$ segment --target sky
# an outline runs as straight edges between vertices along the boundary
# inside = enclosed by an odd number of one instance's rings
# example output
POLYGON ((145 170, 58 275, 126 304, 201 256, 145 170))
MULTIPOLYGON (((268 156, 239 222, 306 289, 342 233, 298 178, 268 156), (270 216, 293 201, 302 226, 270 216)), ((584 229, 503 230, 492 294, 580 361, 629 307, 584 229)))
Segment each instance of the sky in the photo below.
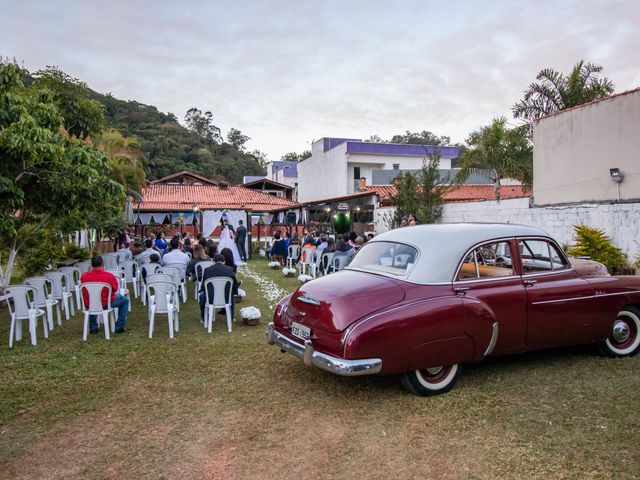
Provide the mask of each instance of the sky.
POLYGON ((182 119, 190 107, 213 112, 214 122, 225 134, 233 126, 251 138, 246 148, 266 151, 269 160, 278 160, 285 152, 308 150, 312 141, 325 137, 367 138, 375 134, 387 139, 405 131, 428 131, 451 137, 453 142, 464 141, 470 132, 501 115, 512 119, 511 108, 542 68, 551 67, 566 73, 581 59, 602 65, 618 92, 640 86, 640 1, 478 1, 382 0, 162 1, 110 0, 26 1, 0 0, 0 56, 15 58, 31 71, 53 64, 102 93, 155 106, 182 119))

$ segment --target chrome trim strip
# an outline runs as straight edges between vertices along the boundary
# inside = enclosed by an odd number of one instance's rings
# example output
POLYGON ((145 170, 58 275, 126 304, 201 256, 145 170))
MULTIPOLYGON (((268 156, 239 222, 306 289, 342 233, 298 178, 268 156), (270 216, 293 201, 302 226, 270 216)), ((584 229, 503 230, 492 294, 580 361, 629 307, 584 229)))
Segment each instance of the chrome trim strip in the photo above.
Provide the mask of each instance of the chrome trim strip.
POLYGON ((551 300, 532 302, 532 305, 546 304, 561 303, 572 301, 576 301, 580 300, 591 299, 595 298, 595 295, 591 295, 593 296, 588 296, 576 297, 551 300))
POLYGON ((540 301, 536 302, 532 302, 533 305, 544 304, 559 303, 571 301, 576 301, 580 300, 591 299, 609 296, 614 296, 631 294, 640 293, 640 290, 633 291, 608 293, 597 294, 590 296, 586 296, 567 298, 552 300, 540 301))
POLYGON ((300 344, 277 332, 272 322, 268 324, 265 333, 268 344, 275 345, 283 351, 290 353, 299 358, 301 358, 306 365, 314 366, 338 375, 345 376, 359 376, 379 373, 382 369, 382 360, 378 358, 349 360, 340 358, 322 353, 315 350, 311 340, 306 340, 304 345, 300 344))
POLYGON ((493 351, 496 345, 498 337, 499 329, 498 323, 494 321, 492 328, 492 335, 490 341, 484 354, 485 357, 491 354, 493 351))
POLYGON ((314 298, 309 296, 304 295, 296 298, 298 299, 296 300, 302 301, 301 302, 316 306, 320 306, 320 301, 314 298))

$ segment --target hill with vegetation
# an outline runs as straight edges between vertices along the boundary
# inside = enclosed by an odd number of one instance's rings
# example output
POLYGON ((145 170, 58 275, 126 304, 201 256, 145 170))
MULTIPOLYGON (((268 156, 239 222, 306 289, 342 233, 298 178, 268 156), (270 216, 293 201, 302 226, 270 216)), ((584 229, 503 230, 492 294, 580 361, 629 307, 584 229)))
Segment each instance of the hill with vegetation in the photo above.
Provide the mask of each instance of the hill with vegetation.
POLYGON ((187 115, 187 122, 192 128, 187 128, 179 123, 175 115, 162 113, 154 106, 132 101, 123 101, 112 96, 91 92, 91 96, 105 107, 104 113, 106 126, 117 130, 127 137, 137 137, 143 157, 147 178, 153 180, 184 169, 192 170, 207 177, 218 177, 233 183, 241 183, 244 175, 266 175, 265 156, 260 151, 244 152, 244 143, 249 139, 237 130, 231 129, 229 137, 232 143, 222 141, 219 131, 211 122, 211 117, 197 109, 190 109, 191 115, 187 115), (218 135, 207 135, 207 129, 218 132, 218 135), (208 122, 204 129, 197 128, 208 122))

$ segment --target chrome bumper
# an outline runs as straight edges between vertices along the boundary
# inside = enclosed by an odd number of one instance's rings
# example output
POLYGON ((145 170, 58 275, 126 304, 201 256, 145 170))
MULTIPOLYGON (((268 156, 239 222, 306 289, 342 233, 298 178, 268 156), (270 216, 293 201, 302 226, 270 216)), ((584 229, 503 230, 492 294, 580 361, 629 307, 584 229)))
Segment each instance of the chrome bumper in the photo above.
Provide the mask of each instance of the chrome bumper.
POLYGON ((276 331, 273 323, 269 323, 266 330, 267 343, 278 346, 283 352, 290 353, 302 359, 306 365, 311 365, 341 376, 357 376, 375 374, 379 373, 382 368, 382 360, 377 358, 352 360, 344 359, 318 352, 314 348, 311 340, 307 340, 302 344, 292 340, 276 331))

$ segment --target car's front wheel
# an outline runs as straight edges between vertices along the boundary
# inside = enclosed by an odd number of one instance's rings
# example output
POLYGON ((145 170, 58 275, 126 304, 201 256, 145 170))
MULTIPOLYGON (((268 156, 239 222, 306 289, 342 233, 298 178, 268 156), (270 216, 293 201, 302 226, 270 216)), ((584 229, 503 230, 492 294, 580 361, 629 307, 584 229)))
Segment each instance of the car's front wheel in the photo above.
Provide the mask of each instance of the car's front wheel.
POLYGON ((455 385, 462 367, 458 364, 453 365, 414 370, 404 373, 400 378, 402 384, 411 394, 422 396, 429 396, 444 393, 450 390, 455 385))
POLYGON ((626 307, 619 312, 616 319, 613 324, 612 330, 609 336, 600 345, 600 349, 604 355, 615 357, 622 357, 634 355, 640 350, 640 310, 635 307, 626 307))

